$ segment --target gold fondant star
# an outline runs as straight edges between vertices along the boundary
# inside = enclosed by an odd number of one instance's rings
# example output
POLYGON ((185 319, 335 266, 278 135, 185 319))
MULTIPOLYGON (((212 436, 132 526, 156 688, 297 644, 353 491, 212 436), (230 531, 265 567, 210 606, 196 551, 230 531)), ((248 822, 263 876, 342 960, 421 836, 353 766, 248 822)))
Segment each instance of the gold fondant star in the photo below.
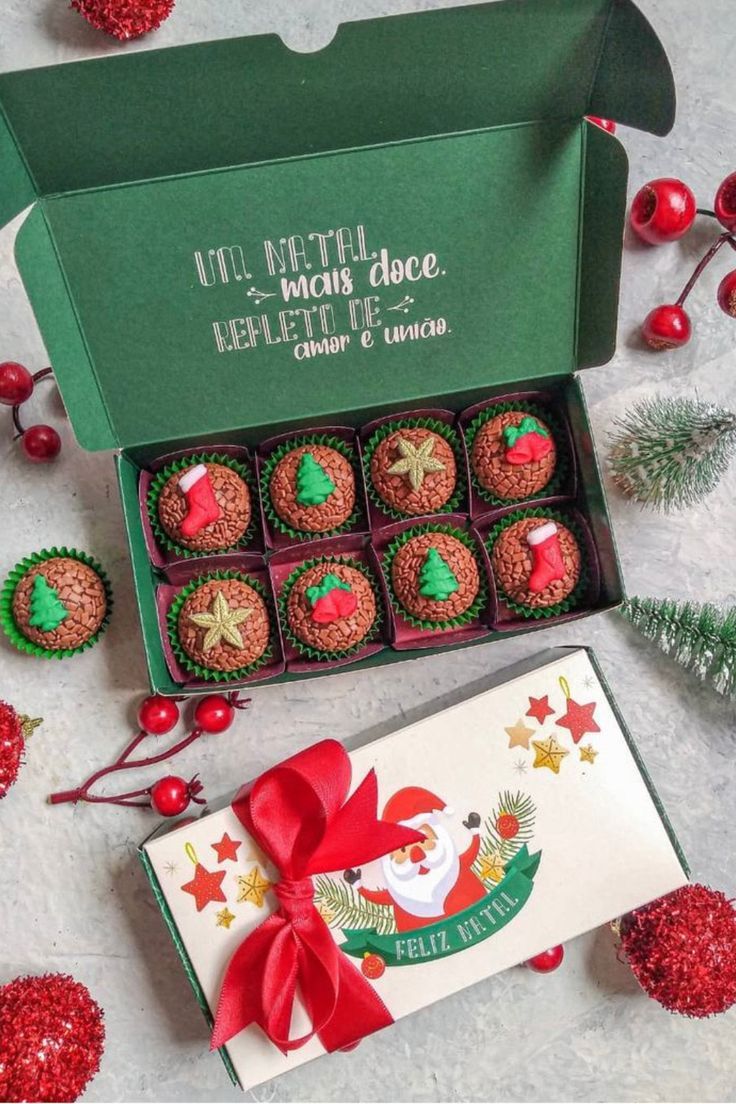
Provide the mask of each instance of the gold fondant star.
POLYGON ((530 738, 534 734, 534 730, 525 726, 521 717, 514 726, 506 727, 505 730, 509 737, 509 748, 520 747, 528 750, 530 738))
POLYGON ((495 852, 489 854, 481 855, 479 862, 479 868, 480 878, 485 881, 490 880, 497 883, 501 881, 504 875, 504 864, 501 856, 499 852, 495 852))
POLYGON ((533 740, 532 745, 535 750, 535 760, 533 764, 535 768, 547 767, 555 773, 559 775, 562 759, 570 753, 560 745, 552 734, 545 740, 533 740))
POLYGON ((229 930, 232 922, 235 918, 235 915, 226 907, 216 913, 216 926, 221 926, 229 930))
POLYGON ((190 614, 188 619, 197 626, 208 629, 203 642, 202 647, 203 652, 208 652, 223 640, 237 648, 243 648, 244 644, 241 634, 237 627, 248 619, 254 612, 252 608, 240 609, 231 609, 223 593, 219 590, 212 601, 209 612, 190 614))
POLYGON ((593 747, 592 745, 588 745, 579 747, 580 755, 580 761, 593 764, 598 753, 593 747))
POLYGON ((264 876, 258 866, 254 866, 247 875, 237 875, 238 891, 237 903, 246 901, 252 903, 259 908, 263 906, 266 893, 272 888, 272 884, 264 876))
POLYGON ((407 475, 411 486, 414 490, 418 490, 422 486, 426 472, 439 472, 445 470, 445 464, 432 456, 436 440, 432 437, 427 438, 417 447, 408 440, 400 437, 397 442, 397 446, 402 458, 394 463, 388 470, 389 474, 407 475))

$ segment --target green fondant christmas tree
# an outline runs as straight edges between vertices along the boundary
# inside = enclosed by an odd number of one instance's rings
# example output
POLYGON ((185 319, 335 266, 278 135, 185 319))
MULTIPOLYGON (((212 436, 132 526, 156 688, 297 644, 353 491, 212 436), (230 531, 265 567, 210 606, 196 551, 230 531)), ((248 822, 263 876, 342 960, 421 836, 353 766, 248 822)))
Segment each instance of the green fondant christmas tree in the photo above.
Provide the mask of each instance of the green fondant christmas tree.
POLYGON ((420 594, 435 601, 446 601, 459 587, 458 581, 451 569, 435 547, 430 547, 427 551, 419 576, 419 590, 420 594))
POLYGON ((39 573, 35 576, 31 595, 29 624, 45 632, 50 632, 57 628, 68 615, 68 611, 59 597, 56 589, 50 585, 44 575, 39 573))
POLYGON ((310 452, 305 452, 300 459, 296 476, 296 500, 299 504, 309 506, 321 505, 335 489, 335 485, 322 467, 310 452))

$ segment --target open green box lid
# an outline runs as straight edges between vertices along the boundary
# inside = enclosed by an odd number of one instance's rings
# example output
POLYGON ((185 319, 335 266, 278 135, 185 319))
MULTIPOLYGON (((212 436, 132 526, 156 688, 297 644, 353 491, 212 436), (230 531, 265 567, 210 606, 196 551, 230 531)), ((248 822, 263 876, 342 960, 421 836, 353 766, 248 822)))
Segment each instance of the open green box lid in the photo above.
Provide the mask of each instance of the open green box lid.
POLYGON ((224 437, 236 428, 262 432, 447 398, 469 401, 490 385, 567 373, 608 360, 614 348, 627 158, 617 140, 583 121, 591 113, 664 135, 673 123, 674 92, 670 67, 655 33, 630 0, 507 0, 500 2, 345 24, 327 47, 313 54, 293 53, 274 35, 228 40, 0 75, 0 223, 33 205, 16 238, 17 260, 79 441, 89 450, 224 437))

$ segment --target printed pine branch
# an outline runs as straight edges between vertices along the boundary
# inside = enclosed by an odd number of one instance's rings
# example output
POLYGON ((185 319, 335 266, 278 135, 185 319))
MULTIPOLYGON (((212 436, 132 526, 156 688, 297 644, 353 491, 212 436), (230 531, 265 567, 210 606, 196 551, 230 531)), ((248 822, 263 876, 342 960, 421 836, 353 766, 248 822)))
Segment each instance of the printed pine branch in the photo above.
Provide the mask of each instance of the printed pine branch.
POLYGON ((479 857, 498 855, 504 865, 508 864, 524 844, 528 844, 533 836, 536 808, 531 798, 521 792, 513 794, 507 790, 499 795, 497 805, 490 817, 485 820, 479 857), (500 816, 506 813, 515 816, 519 825, 518 833, 512 839, 505 839, 500 835, 496 826, 500 816))
POLYGON ((314 904, 329 916, 329 926, 345 929, 357 929, 372 928, 382 935, 390 934, 396 931, 393 912, 390 907, 376 904, 359 896, 347 882, 339 881, 326 877, 316 877, 314 904))
POLYGON ((722 609, 710 603, 701 604, 643 597, 633 597, 626 600, 621 608, 623 616, 648 639, 678 663, 721 694, 728 697, 736 697, 736 605, 722 609))
POLYGON ((624 494, 642 503, 665 511, 678 509, 695 504, 714 489, 727 469, 736 449, 736 415, 718 406, 692 399, 656 397, 640 403, 615 423, 617 429, 611 436, 610 462, 613 478, 624 494))

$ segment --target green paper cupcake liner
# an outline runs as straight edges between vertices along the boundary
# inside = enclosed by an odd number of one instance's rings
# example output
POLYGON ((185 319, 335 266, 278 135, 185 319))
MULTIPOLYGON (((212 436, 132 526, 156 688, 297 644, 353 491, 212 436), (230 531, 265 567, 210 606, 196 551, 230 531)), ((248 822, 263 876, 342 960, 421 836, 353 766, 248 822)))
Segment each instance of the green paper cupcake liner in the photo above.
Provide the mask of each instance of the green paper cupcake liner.
POLYGON ((540 405, 532 402, 519 401, 517 402, 502 402, 486 408, 477 415, 465 430, 465 437, 467 446, 472 485, 475 491, 484 501, 497 506, 509 506, 522 500, 505 499, 493 494, 480 484, 473 468, 472 459, 472 448, 475 437, 482 425, 497 415, 512 411, 517 411, 531 415, 543 421, 550 428, 556 447, 556 467, 548 483, 539 491, 527 497, 522 501, 532 501, 553 496, 558 493, 569 473, 569 461, 567 440, 564 427, 555 413, 540 405))
POLYGON ((410 418, 391 421, 378 428, 363 447, 363 462, 366 487, 370 499, 383 513, 394 519, 404 521, 414 516, 391 506, 383 500, 374 486, 371 476, 371 462, 374 453, 381 441, 397 430, 413 428, 426 428, 441 435, 451 446, 456 462, 456 485, 453 494, 443 506, 432 512, 437 515, 456 512, 466 490, 466 481, 464 475, 465 464, 462 455, 460 437, 454 427, 444 422, 430 418, 410 418))
POLYGON ((427 631, 435 631, 460 627, 477 619, 487 599, 488 591, 484 568, 472 537, 466 532, 453 526, 429 523, 415 526, 398 535, 390 544, 385 552, 383 565, 386 582, 392 605, 404 620, 416 628, 427 631), (477 564, 479 573, 479 590, 471 606, 464 612, 444 621, 432 621, 418 618, 410 613, 402 604, 394 593, 391 576, 391 565, 396 554, 401 547, 414 537, 433 532, 451 535, 461 541, 472 552, 477 564))
POLYGON ((285 638, 299 653, 312 660, 320 662, 342 659, 356 654, 379 636, 384 615, 380 588, 374 574, 367 565, 348 556, 318 556, 304 562, 292 571, 283 584, 278 602, 281 625, 285 638), (316 649, 297 638, 291 630, 288 619, 287 608, 289 594, 298 579, 305 571, 319 564, 343 564, 359 571, 367 578, 373 589, 376 600, 376 618, 367 635, 349 649, 334 652, 316 649))
POLYGON ((274 653, 275 609, 265 586, 258 580, 244 572, 222 570, 208 573, 193 580, 180 590, 172 602, 167 613, 167 625, 169 640, 175 656, 182 667, 202 680, 213 682, 227 682, 244 679, 272 661, 274 653), (246 583, 254 589, 264 600, 270 620, 269 642, 263 654, 250 664, 229 672, 216 671, 205 668, 193 661, 181 646, 178 634, 178 619, 181 608, 188 597, 201 586, 210 581, 236 579, 246 583))
POLYGON ((16 564, 6 579, 0 592, 0 625, 12 644, 20 651, 40 658, 51 659, 64 659, 89 649, 94 645, 105 630, 109 621, 113 604, 112 589, 107 576, 99 563, 87 553, 74 549, 52 547, 32 554, 16 564), (36 644, 25 637, 15 621, 12 610, 13 597, 17 586, 28 570, 40 563, 59 557, 65 557, 78 560, 93 569, 99 577, 104 587, 106 600, 106 614, 97 632, 82 644, 75 648, 63 649, 48 649, 36 644))
POLYGON ((280 445, 272 452, 262 466, 260 481, 261 496, 265 513, 271 525, 291 539, 300 541, 317 540, 347 532, 357 524, 361 516, 358 473, 359 469, 356 451, 342 439, 327 435, 308 435, 291 438, 280 445), (349 518, 338 527, 322 531, 308 531, 296 530, 287 525, 276 513, 270 495, 270 482, 274 469, 281 459, 295 448, 310 444, 327 446, 341 453, 350 463, 356 477, 356 494, 355 507, 349 518))
POLYGON ((530 517, 535 517, 558 522, 566 527, 573 535, 577 541, 581 556, 580 576, 575 587, 566 598, 552 606, 541 609, 533 609, 514 600, 504 592, 494 574, 498 595, 511 610, 524 618, 539 620, 556 616, 576 608, 582 601, 590 584, 590 578, 587 557, 587 543, 584 533, 575 520, 561 511, 539 507, 530 509, 519 509, 507 515, 492 526, 486 539, 486 547, 491 555, 496 540, 502 532, 517 521, 530 517))
POLYGON ((157 543, 165 549, 183 558, 201 558, 241 550, 251 541, 255 533, 258 504, 254 478, 247 466, 229 456, 216 453, 203 453, 180 458, 154 474, 147 496, 147 510, 150 524, 157 543), (200 551, 186 548, 170 537, 162 527, 158 514, 158 499, 163 487, 170 477, 191 466, 207 462, 220 464, 233 470, 247 485, 251 494, 251 519, 248 527, 240 540, 226 548, 200 551))

